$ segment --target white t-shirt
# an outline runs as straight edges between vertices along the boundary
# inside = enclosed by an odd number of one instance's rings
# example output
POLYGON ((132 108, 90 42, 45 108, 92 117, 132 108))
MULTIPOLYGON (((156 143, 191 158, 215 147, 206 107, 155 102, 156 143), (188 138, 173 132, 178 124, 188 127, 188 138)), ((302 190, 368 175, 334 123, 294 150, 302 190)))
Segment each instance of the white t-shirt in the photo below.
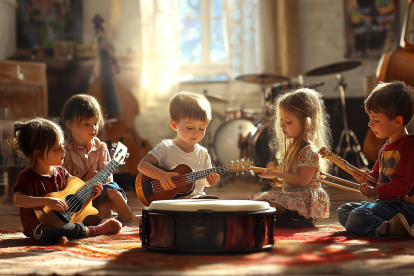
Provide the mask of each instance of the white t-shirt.
MULTIPOLYGON (((160 166, 166 169, 170 170, 174 169, 177 165, 183 164, 187 165, 192 168, 193 171, 199 171, 207 169, 212 168, 211 160, 206 148, 196 144, 193 152, 187 153, 185 152, 174 143, 172 139, 165 139, 152 150, 148 153, 155 157, 158 161, 160 166)), ((197 181, 194 190, 191 195, 205 195, 204 186, 208 183, 205 178, 197 181)))

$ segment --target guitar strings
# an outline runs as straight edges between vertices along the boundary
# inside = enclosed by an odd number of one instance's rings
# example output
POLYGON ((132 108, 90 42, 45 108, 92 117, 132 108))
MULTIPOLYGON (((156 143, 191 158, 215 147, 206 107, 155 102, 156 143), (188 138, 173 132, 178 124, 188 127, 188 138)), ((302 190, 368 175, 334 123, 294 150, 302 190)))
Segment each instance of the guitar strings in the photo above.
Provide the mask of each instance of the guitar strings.
POLYGON ((72 216, 79 207, 83 205, 86 201, 92 197, 94 193, 94 189, 95 185, 94 184, 99 182, 101 183, 107 179, 111 173, 119 164, 114 159, 109 162, 105 168, 88 182, 66 202, 69 207, 68 209, 62 212, 70 216, 72 216), (105 172, 107 175, 105 178, 105 172))
MULTIPOLYGON (((179 187, 198 180, 206 177, 212 172, 214 172, 220 174, 224 173, 229 171, 227 167, 228 166, 220 166, 222 167, 217 167, 204 170, 203 171, 191 172, 183 175, 175 176, 171 178, 176 187, 179 187)), ((151 182, 153 189, 154 193, 159 192, 165 191, 165 190, 162 186, 160 181, 159 180, 155 180, 151 182)))

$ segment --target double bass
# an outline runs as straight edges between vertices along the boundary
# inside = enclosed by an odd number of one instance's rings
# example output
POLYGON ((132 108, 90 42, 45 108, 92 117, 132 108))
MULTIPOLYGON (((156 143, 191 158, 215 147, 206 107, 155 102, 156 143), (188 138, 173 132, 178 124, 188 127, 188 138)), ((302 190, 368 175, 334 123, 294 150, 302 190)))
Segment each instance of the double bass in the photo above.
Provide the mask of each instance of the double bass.
POLYGON ((100 75, 91 86, 86 93, 95 97, 100 104, 106 116, 105 126, 99 134, 99 138, 110 146, 112 143, 121 142, 129 149, 130 155, 126 164, 126 168, 129 174, 135 175, 138 173, 137 168, 139 162, 148 152, 151 148, 148 141, 141 139, 135 129, 134 120, 139 113, 138 101, 127 88, 126 88, 115 78, 114 73, 119 72, 119 68, 113 54, 114 50, 107 39, 102 26, 103 18, 97 14, 94 18, 93 21, 97 37, 100 62, 100 75))
MULTIPOLYGON (((381 58, 377 70, 378 81, 385 82, 396 80, 402 81, 409 85, 414 87, 414 0, 408 0, 408 4, 405 21, 402 31, 399 48, 385 53, 381 58)), ((369 160, 374 162, 377 160, 379 151, 387 139, 377 138, 369 129, 363 144, 363 152, 369 160)))

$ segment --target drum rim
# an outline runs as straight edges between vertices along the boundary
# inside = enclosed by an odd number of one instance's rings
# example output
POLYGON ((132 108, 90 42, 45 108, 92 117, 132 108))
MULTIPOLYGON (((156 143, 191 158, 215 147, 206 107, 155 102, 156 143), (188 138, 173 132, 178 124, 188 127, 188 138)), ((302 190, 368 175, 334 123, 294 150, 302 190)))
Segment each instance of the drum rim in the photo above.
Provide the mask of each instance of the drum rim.
POLYGON ((144 209, 143 207, 142 213, 144 216, 144 212, 148 214, 152 213, 156 214, 181 215, 193 215, 202 216, 227 215, 239 216, 248 215, 267 214, 271 214, 276 212, 276 209, 274 207, 270 207, 266 209, 262 209, 247 211, 216 211, 208 210, 188 211, 166 210, 162 210, 150 209, 149 207, 145 207, 144 209))

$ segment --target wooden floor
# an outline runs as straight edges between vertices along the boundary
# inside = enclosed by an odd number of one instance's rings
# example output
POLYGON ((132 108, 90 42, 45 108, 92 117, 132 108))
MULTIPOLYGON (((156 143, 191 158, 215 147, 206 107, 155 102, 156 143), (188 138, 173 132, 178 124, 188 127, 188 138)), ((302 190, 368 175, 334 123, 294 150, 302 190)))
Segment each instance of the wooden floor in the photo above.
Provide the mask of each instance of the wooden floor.
MULTIPOLYGON (((245 199, 250 195, 254 193, 261 192, 267 181, 259 184, 260 178, 250 175, 241 175, 237 176, 228 174, 223 176, 216 186, 209 188, 205 188, 206 193, 215 195, 222 199, 245 199)), ((358 193, 347 191, 324 184, 322 184, 329 196, 331 204, 330 213, 330 217, 326 219, 318 220, 317 225, 328 224, 335 224, 339 225, 336 215, 337 208, 342 204, 348 202, 359 202, 363 200, 367 200, 365 197, 358 193)), ((4 229, 14 227, 21 226, 18 207, 13 204, 13 201, 10 195, 6 198, 4 198, 0 205, 0 229, 4 229)), ((126 191, 128 199, 128 203, 135 215, 140 215, 143 206, 138 199, 135 192, 130 184, 131 189, 126 191)), ((276 191, 281 188, 271 188, 272 191, 276 191)))

